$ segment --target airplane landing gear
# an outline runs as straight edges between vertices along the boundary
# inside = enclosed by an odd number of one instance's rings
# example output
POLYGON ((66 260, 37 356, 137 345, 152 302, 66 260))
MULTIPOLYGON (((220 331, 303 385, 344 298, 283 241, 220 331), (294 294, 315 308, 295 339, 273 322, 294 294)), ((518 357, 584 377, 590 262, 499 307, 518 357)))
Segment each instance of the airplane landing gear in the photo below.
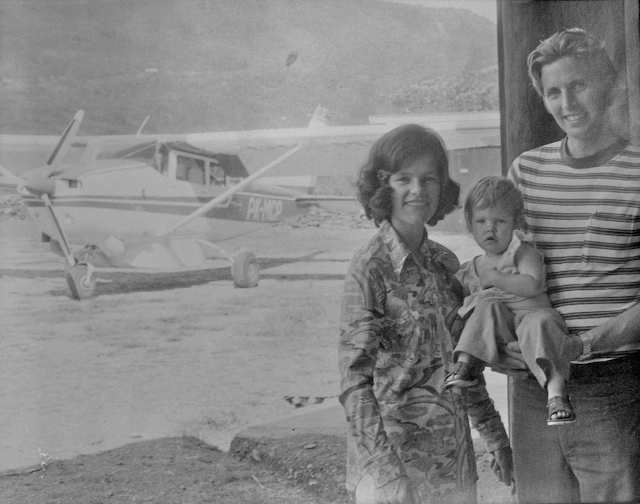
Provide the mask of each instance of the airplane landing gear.
POLYGON ((235 286, 241 288, 254 287, 258 285, 259 279, 259 264, 254 254, 250 252, 244 251, 238 254, 234 259, 231 266, 231 273, 235 286))
POLYGON ((93 266, 89 264, 80 264, 80 263, 73 266, 67 266, 65 274, 71 297, 76 300, 86 299, 91 297, 95 294, 96 286, 96 280, 92 273, 93 273, 93 266))

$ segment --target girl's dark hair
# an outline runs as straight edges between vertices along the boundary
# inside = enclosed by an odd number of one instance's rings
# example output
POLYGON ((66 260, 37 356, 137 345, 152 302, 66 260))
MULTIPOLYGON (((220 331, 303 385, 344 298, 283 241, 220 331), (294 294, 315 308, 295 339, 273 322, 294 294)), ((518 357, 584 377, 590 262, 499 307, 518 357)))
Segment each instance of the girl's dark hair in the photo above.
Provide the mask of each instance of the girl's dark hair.
POLYGON ((390 175, 402 169, 408 164, 427 155, 435 161, 440 180, 440 195, 436 212, 426 224, 433 226, 458 207, 460 185, 449 177, 447 152, 442 139, 434 130, 415 124, 409 124, 397 127, 383 135, 372 145, 367 162, 360 168, 357 186, 359 200, 363 206, 367 218, 373 219, 377 227, 384 220, 390 220, 392 211, 392 189, 388 183, 390 175))

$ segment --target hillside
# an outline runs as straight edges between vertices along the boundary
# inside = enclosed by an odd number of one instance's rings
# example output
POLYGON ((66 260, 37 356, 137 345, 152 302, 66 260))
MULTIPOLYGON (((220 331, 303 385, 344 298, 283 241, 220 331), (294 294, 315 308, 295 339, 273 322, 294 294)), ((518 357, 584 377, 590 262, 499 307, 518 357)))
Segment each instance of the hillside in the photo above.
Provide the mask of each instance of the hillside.
POLYGON ((147 115, 151 116, 144 132, 181 132, 302 126, 319 102, 335 114, 334 122, 345 124, 365 123, 369 115, 395 113, 497 108, 497 79, 490 69, 496 65, 496 27, 491 21, 461 9, 435 9, 369 0, 56 0, 3 0, 0 6, 0 133, 29 134, 58 134, 78 107, 86 110, 82 134, 134 133, 147 115), (466 90, 465 100, 449 91, 472 81, 481 83, 466 90))

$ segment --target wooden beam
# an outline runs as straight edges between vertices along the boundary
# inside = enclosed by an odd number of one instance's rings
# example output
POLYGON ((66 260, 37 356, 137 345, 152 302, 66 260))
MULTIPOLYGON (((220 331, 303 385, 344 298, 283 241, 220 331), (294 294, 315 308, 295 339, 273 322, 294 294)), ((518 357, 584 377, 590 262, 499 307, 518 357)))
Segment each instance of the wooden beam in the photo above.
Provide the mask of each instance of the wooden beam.
POLYGON ((625 0, 625 43, 626 65, 626 81, 628 108, 629 140, 633 145, 640 146, 640 33, 639 4, 638 0, 625 0))

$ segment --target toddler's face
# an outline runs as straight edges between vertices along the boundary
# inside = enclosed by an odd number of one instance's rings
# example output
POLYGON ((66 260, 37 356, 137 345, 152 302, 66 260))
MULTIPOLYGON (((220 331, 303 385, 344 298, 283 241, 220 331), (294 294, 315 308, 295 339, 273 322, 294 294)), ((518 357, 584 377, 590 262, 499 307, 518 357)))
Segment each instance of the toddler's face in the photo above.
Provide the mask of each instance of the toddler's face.
POLYGON ((502 254, 507 248, 511 240, 513 232, 515 228, 515 219, 512 213, 502 205, 495 206, 482 209, 474 208, 471 223, 471 231, 474 238, 478 244, 485 252, 487 256, 497 256, 502 254))

